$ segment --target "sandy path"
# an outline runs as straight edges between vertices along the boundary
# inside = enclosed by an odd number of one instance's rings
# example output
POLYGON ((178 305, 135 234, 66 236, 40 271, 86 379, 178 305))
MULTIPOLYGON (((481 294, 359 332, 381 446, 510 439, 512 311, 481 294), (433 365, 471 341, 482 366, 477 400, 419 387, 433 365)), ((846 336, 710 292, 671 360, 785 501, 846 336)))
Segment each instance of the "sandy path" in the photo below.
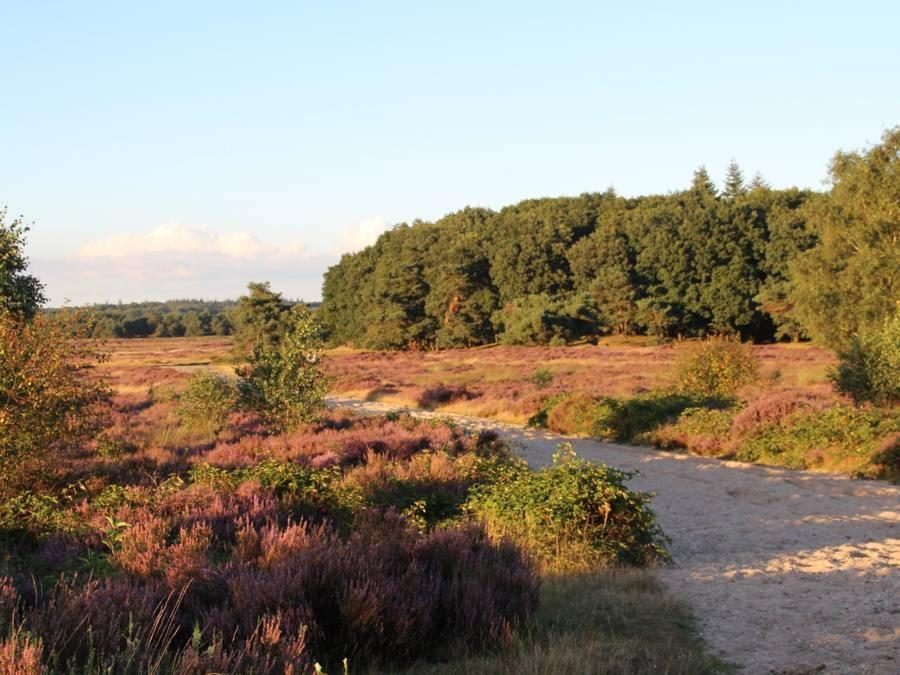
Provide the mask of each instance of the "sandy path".
MULTIPOLYGON (((659 569, 660 576, 695 609, 704 639, 714 651, 753 674, 810 672, 824 665, 823 673, 900 673, 900 487, 880 482, 853 481, 844 477, 708 459, 655 450, 558 436, 491 421, 422 411, 409 411, 417 415, 450 418, 462 427, 495 429, 515 445, 517 453, 535 467, 547 464, 558 442, 572 440, 579 456, 641 473, 630 486, 656 494, 652 504, 663 530, 672 538, 670 548, 676 564, 659 569)), ((329 404, 368 412, 402 410, 396 406, 331 397, 329 404)))

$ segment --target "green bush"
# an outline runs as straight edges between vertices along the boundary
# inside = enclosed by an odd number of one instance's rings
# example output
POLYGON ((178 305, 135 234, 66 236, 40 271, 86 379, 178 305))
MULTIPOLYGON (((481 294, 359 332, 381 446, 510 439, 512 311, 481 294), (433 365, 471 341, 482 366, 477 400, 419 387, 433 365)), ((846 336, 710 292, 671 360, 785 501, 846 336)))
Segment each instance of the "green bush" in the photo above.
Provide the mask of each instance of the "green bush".
POLYGON ((598 415, 599 400, 586 394, 575 394, 563 397, 549 405, 546 420, 546 427, 556 433, 589 435, 593 433, 594 425, 598 415))
POLYGON ((839 392, 850 396, 857 402, 870 402, 880 405, 895 405, 900 403, 900 312, 896 312, 893 317, 885 321, 878 330, 865 332, 853 338, 849 347, 839 353, 840 362, 830 374, 830 378, 839 392))
POLYGON ((51 482, 60 465, 60 456, 94 437, 104 425, 110 390, 104 381, 92 375, 92 369, 106 357, 92 343, 72 338, 72 325, 66 316, 49 317, 40 314, 28 322, 19 321, 10 313, 0 313, 0 498, 11 496, 20 488, 35 488, 34 481, 51 482))
POLYGON ((219 433, 225 425, 231 412, 237 407, 237 388, 222 376, 205 370, 200 370, 192 375, 179 398, 177 413, 185 425, 193 429, 215 435, 219 433))
POLYGON ((327 378, 319 365, 320 357, 322 329, 314 317, 305 309, 294 313, 291 325, 276 346, 261 342, 257 343, 247 365, 236 369, 242 379, 240 385, 242 402, 248 408, 256 412, 276 431, 293 430, 302 423, 312 421, 324 404, 324 398, 327 392, 327 378))
POLYGON ((733 405, 732 399, 721 397, 704 397, 664 391, 659 391, 624 399, 617 399, 609 397, 593 397, 581 394, 564 395, 553 397, 546 402, 543 409, 529 420, 529 425, 547 428, 558 433, 587 435, 624 441, 641 441, 646 433, 676 421, 687 409, 722 410, 733 405))
POLYGON ((900 411, 839 405, 823 410, 800 410, 777 422, 765 426, 741 441, 735 455, 738 460, 775 464, 798 469, 816 468, 854 473, 870 477, 891 478, 893 459, 889 448, 885 443, 900 434, 900 411))
POLYGON ((545 388, 551 384, 553 380, 553 376, 550 370, 543 368, 539 368, 533 373, 532 382, 537 388, 541 389, 545 388))
POLYGON ((720 456, 727 450, 735 408, 726 408, 692 407, 684 410, 675 422, 644 433, 640 439, 661 448, 682 448, 703 456, 720 456))
POLYGON ((667 557, 663 544, 663 536, 648 505, 649 496, 626 488, 624 484, 633 474, 578 459, 569 444, 561 444, 551 466, 535 471, 530 471, 524 463, 509 464, 500 480, 473 488, 467 509, 484 520, 492 536, 510 538, 527 548, 544 568, 555 570, 588 569, 598 565, 624 563, 644 566, 667 557))
POLYGON ((758 369, 758 363, 749 344, 742 343, 736 339, 725 337, 715 337, 685 348, 679 358, 677 365, 677 385, 680 392, 693 396, 722 397, 732 397, 739 388, 752 382, 756 377, 758 369))

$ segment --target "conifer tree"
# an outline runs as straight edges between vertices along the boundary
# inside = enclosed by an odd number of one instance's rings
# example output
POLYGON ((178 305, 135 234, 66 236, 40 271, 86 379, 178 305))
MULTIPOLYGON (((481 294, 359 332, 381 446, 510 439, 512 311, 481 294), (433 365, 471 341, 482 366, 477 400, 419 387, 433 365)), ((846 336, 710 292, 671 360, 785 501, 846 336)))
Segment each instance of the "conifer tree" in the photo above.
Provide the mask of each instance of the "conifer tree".
POLYGON ((728 199, 734 200, 746 191, 744 184, 743 174, 738 164, 733 159, 728 166, 724 185, 723 196, 728 199))

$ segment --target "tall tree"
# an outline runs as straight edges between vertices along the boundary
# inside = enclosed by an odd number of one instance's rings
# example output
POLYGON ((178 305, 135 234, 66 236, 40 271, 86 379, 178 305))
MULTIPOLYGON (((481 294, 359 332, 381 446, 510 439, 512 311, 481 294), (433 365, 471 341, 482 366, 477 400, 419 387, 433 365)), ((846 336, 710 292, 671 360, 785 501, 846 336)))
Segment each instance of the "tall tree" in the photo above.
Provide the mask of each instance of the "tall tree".
POLYGON ((290 307, 284 300, 281 293, 272 290, 269 282, 250 282, 248 286, 248 294, 239 298, 236 306, 232 312, 231 319, 235 329, 235 349, 242 355, 248 354, 256 344, 262 344, 268 347, 273 347, 278 344, 287 327, 290 307))
POLYGON ((425 304, 426 313, 437 323, 435 342, 438 347, 464 347, 488 343, 494 341, 494 331, 490 316, 498 309, 498 294, 490 275, 489 243, 490 227, 495 214, 488 209, 467 208, 459 212, 449 215, 434 223, 441 233, 429 254, 429 261, 425 272, 429 289, 425 304))
POLYGON ((807 217, 818 237, 817 245, 796 257, 790 264, 794 313, 812 337, 838 348, 848 347, 854 336, 877 329, 900 304, 900 125, 885 132, 880 143, 862 152, 838 152, 831 163, 830 174, 833 187, 827 199, 815 200, 810 203, 807 217))
POLYGON ((743 174, 739 166, 733 159, 727 167, 723 195, 727 199, 734 200, 746 191, 743 174))
POLYGON ((717 192, 715 185, 705 167, 701 165, 694 173, 692 179, 691 190, 699 194, 705 194, 715 196, 717 192))
POLYGON ((31 319, 46 300, 43 285, 37 278, 27 273, 28 260, 24 253, 27 233, 29 229, 19 217, 6 223, 7 208, 3 206, 0 210, 0 314, 7 314, 19 319, 31 319))

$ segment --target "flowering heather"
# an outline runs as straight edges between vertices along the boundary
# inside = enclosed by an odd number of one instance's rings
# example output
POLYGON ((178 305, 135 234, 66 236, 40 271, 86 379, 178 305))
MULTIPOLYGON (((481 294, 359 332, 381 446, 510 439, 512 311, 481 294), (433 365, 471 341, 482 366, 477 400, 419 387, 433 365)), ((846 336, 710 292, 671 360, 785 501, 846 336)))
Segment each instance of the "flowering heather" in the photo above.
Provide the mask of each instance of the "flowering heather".
MULTIPOLYGON (((525 540, 516 543, 486 528, 469 503, 475 491, 525 467, 493 433, 470 434, 447 423, 404 417, 364 417, 333 410, 289 433, 273 433, 257 415, 245 412, 229 414, 217 436, 184 422, 177 400, 190 375, 161 365, 149 367, 116 355, 109 367, 115 386, 106 429, 96 438, 57 458, 59 479, 55 488, 21 493, 0 506, 0 672, 313 673, 318 662, 330 673, 346 658, 353 668, 394 668, 422 660, 443 660, 462 651, 496 650, 510 644, 535 607, 538 590, 538 559, 525 540)), ((454 384, 431 390, 436 401, 469 398, 471 390, 454 384)), ((511 391, 528 383, 500 384, 511 391)))

